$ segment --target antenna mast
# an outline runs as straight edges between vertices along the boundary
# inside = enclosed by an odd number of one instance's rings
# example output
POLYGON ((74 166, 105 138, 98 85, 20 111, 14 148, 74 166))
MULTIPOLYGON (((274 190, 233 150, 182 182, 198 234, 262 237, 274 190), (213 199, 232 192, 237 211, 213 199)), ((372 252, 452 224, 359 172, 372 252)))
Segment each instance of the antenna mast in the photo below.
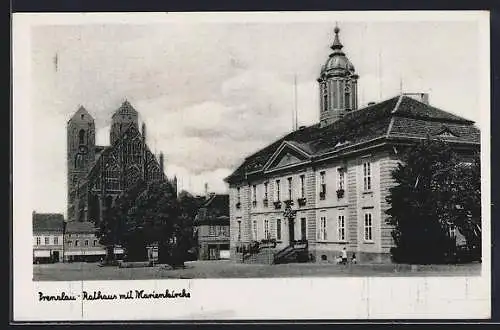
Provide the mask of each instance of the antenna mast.
POLYGON ((383 100, 382 99, 382 66, 381 55, 381 51, 379 48, 379 62, 378 60, 379 68, 379 101, 383 100))
POLYGON ((297 104, 297 76, 295 73, 294 78, 294 124, 294 130, 297 130, 298 128, 298 118, 297 120, 298 115, 297 104))

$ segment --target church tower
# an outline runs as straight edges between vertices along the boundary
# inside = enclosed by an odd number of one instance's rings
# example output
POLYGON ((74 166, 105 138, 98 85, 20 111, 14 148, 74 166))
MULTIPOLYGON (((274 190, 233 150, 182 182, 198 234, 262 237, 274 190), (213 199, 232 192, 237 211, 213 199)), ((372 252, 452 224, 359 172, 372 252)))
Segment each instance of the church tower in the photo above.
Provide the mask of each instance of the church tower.
POLYGON ((326 62, 322 67, 320 76, 318 80, 320 89, 320 126, 325 126, 330 124, 343 117, 346 112, 357 109, 357 79, 360 77, 355 73, 355 69, 342 50, 343 46, 340 41, 339 36, 340 29, 336 26, 334 30, 335 35, 333 43, 330 47, 333 51, 326 62))
POLYGON ((68 209, 67 217, 69 221, 75 220, 76 200, 77 200, 76 191, 78 184, 84 180, 88 172, 90 164, 94 161, 95 155, 95 126, 93 118, 82 105, 79 108, 67 123, 67 167, 68 209))
POLYGON ((118 109, 112 116, 112 121, 110 133, 110 143, 112 146, 116 142, 129 126, 131 124, 135 125, 135 126, 138 131, 138 113, 132 106, 128 101, 124 101, 118 109))

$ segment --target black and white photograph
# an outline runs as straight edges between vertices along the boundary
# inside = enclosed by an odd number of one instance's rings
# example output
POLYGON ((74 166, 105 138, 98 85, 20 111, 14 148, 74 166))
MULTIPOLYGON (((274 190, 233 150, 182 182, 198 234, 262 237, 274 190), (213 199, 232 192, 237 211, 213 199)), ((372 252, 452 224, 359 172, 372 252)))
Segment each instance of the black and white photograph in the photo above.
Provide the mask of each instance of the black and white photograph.
POLYGON ((489 120, 490 113, 489 22, 488 12, 334 12, 15 14, 13 21, 14 208, 13 229, 14 285, 14 312, 23 320, 129 320, 274 319, 487 318, 490 314, 489 120), (334 296, 346 298, 331 303, 334 296))

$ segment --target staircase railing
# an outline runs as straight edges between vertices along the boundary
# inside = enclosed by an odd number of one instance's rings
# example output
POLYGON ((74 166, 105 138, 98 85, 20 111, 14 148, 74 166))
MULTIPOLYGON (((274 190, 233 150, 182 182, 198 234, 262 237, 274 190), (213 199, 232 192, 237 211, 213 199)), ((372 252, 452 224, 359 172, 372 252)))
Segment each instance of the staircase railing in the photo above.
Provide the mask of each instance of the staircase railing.
POLYGON ((297 255, 298 254, 302 252, 307 252, 308 246, 308 241, 306 240, 295 240, 297 241, 292 241, 290 245, 281 250, 274 255, 274 263, 278 263, 282 261, 284 259, 291 256, 293 254, 297 255))

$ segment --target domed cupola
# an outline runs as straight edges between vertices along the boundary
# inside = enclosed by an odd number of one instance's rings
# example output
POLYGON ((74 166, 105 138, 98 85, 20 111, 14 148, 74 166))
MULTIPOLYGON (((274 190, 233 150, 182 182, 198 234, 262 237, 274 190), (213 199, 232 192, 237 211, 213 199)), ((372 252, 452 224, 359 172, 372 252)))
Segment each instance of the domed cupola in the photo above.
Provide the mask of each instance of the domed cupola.
POLYGON ((346 55, 342 50, 343 46, 339 38, 340 29, 336 26, 334 30, 335 35, 333 43, 330 48, 334 51, 329 56, 326 62, 321 69, 320 77, 318 81, 320 85, 320 101, 321 99, 320 120, 321 126, 327 125, 339 119, 348 111, 357 110, 357 80, 359 77, 355 72, 354 66, 349 60, 346 55))

